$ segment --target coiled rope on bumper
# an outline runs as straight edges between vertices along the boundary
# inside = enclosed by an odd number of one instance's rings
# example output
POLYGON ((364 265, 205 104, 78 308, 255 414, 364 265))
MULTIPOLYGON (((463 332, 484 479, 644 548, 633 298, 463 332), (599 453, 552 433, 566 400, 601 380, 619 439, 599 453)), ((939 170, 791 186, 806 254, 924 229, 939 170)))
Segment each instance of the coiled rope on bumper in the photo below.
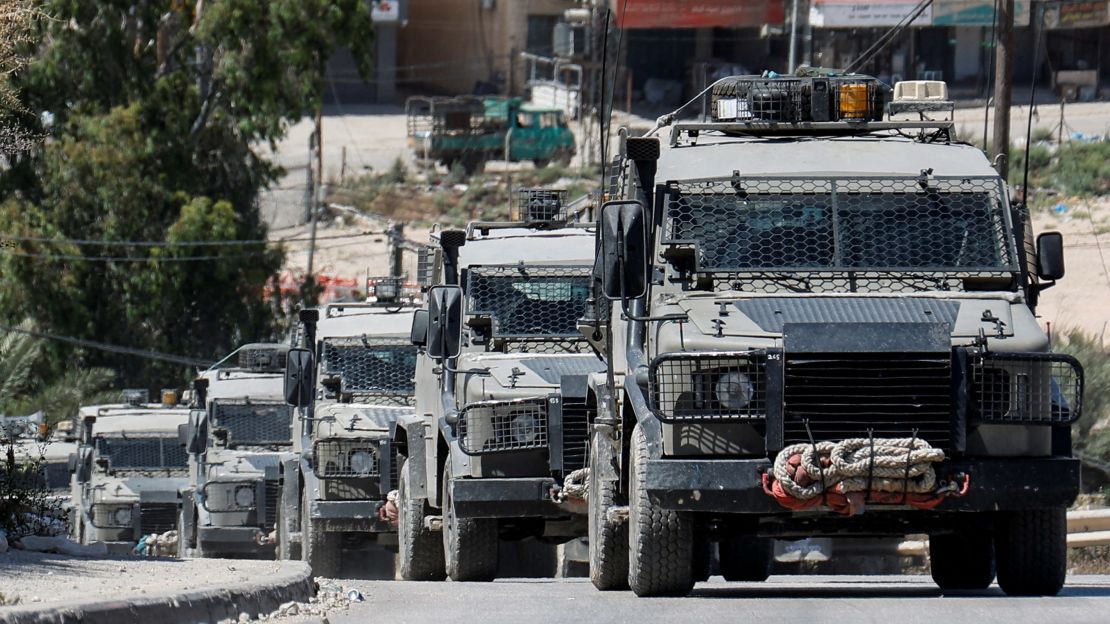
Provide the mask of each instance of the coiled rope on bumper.
MULTIPOLYGON (((932 447, 926 440, 915 438, 853 438, 837 442, 828 441, 794 444, 783 449, 776 457, 772 471, 773 479, 764 475, 764 490, 782 505, 792 509, 803 509, 825 503, 838 512, 852 514, 861 513, 866 503, 906 504, 922 508, 931 508, 940 502, 947 493, 960 493, 961 488, 946 483, 939 488, 934 464, 946 459, 943 450, 932 447)), ((962 489, 966 492, 966 479, 962 489)))

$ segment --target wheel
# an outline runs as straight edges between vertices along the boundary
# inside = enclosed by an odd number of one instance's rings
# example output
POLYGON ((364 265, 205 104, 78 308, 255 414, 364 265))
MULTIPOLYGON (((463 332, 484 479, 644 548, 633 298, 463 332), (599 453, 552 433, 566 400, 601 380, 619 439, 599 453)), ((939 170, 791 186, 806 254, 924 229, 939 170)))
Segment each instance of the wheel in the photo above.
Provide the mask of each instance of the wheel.
POLYGON ((994 545, 990 535, 984 532, 961 532, 948 534, 931 535, 929 539, 929 558, 932 578, 941 590, 983 590, 990 586, 995 577, 994 545))
POLYGON ((773 559, 773 539, 750 536, 743 536, 722 540, 719 545, 720 563, 720 572, 726 581, 760 582, 765 581, 770 575, 773 559))
POLYGON ((1062 508, 1025 510, 1002 513, 996 526, 995 541, 995 554, 999 587, 1008 595, 1031 596, 1049 596, 1058 594, 1065 582, 1066 564, 1066 510, 1062 508))
POLYGON ((532 159, 536 169, 540 169, 545 168, 551 163, 550 159, 542 158, 532 159))
POLYGON ((693 537, 692 524, 685 513, 660 508, 652 503, 642 486, 648 453, 646 437, 639 424, 633 430, 630 457, 629 517, 629 586, 639 596, 683 596, 693 588, 693 537))
POLYGON ((444 554, 447 576, 454 581, 491 581, 496 577, 498 558, 499 540, 497 520, 488 518, 459 518, 455 513, 450 493, 451 472, 450 459, 448 458, 443 477, 443 489, 441 498, 443 517, 442 527, 444 554))
POLYGON ((427 507, 424 499, 413 498, 410 493, 410 484, 413 478, 411 472, 415 467, 407 458, 403 463, 399 477, 398 490, 398 542, 400 573, 403 580, 418 581, 440 581, 446 577, 443 545, 438 535, 423 525, 427 507))
POLYGON ((305 488, 302 497, 302 516, 301 523, 302 545, 302 560, 309 564, 314 575, 330 578, 334 578, 338 576, 340 568, 340 549, 342 534, 322 531, 314 525, 310 516, 310 508, 309 489, 305 488))
MULTIPOLYGON (((607 515, 609 508, 622 504, 617 482, 601 479, 598 469, 591 469, 589 473, 588 520, 589 575, 594 586, 601 591, 628 589, 628 526, 626 522, 613 522, 607 515)), ((608 444, 603 433, 595 432, 590 445, 590 466, 601 466, 602 444, 608 444)))

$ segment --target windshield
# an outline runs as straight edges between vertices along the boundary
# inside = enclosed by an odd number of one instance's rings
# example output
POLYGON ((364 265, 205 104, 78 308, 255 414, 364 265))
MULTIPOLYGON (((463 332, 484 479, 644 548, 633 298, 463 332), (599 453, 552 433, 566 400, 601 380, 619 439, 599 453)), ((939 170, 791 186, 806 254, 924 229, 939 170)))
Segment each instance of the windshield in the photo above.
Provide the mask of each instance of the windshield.
POLYGON ((187 464, 187 457, 184 447, 179 444, 176 438, 144 438, 98 437, 96 441, 96 451, 100 457, 109 458, 111 468, 117 470, 140 469, 185 469, 187 464))
POLYGON ((585 305, 590 293, 589 267, 553 266, 544 267, 516 265, 473 267, 467 270, 466 283, 467 311, 469 315, 490 317, 494 337, 581 337, 577 329, 578 320, 583 316, 585 305))
POLYGON ((346 337, 342 338, 328 338, 323 341, 323 375, 339 378, 339 390, 342 394, 407 398, 415 392, 414 380, 417 352, 416 347, 410 344, 399 344, 397 338, 346 337))
POLYGON ((228 430, 228 446, 251 445, 289 444, 292 440, 292 407, 283 403, 240 403, 217 401, 213 403, 213 427, 228 430))
POLYGON ((726 182, 689 184, 673 189, 667 205, 664 243, 693 245, 697 272, 743 272, 866 271, 948 273, 953 272, 1004 272, 1016 270, 1009 228, 997 179, 802 180, 737 178, 726 182))

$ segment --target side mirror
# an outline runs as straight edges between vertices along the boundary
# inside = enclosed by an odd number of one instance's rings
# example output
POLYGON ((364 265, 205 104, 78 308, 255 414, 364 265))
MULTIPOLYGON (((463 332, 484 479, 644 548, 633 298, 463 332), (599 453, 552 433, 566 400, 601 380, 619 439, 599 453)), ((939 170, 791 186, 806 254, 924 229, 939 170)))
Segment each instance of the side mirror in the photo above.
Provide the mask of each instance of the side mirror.
POLYGON ((68 466, 68 472, 72 474, 76 471, 79 465, 79 457, 77 453, 70 453, 68 457, 67 468, 68 466))
POLYGON ((85 416, 82 423, 82 442, 87 445, 93 445, 94 441, 93 434, 93 430, 97 417, 95 416, 85 416))
POLYGON ((186 427, 187 436, 185 439, 186 451, 191 454, 199 454, 204 452, 207 447, 207 423, 206 412, 203 410, 192 410, 190 413, 189 422, 186 427))
POLYGON ((311 404, 313 392, 313 356, 311 350, 300 348, 289 349, 287 360, 284 382, 284 395, 287 403, 296 407, 304 407, 311 404))
POLYGON ((1055 281, 1061 279, 1065 274, 1065 266, 1062 234, 1058 232, 1043 232, 1036 238, 1037 258, 1037 272, 1040 279, 1048 281, 1055 281))
POLYGON ((601 212, 601 234, 602 280, 605 296, 613 301, 641 297, 646 293, 647 271, 647 255, 643 205, 636 201, 613 201, 603 204, 601 212))
POLYGON ((410 332, 410 341, 414 346, 421 347, 426 347, 428 340, 429 318, 429 311, 425 309, 421 309, 414 312, 412 326, 410 332))
POLYGON ((440 360, 454 358, 459 354, 461 347, 462 319, 462 289, 452 284, 447 286, 436 286, 429 290, 427 349, 430 356, 440 360))
POLYGON ((188 446, 191 436, 189 423, 183 423, 178 425, 177 429, 178 437, 178 441, 181 446, 188 446))

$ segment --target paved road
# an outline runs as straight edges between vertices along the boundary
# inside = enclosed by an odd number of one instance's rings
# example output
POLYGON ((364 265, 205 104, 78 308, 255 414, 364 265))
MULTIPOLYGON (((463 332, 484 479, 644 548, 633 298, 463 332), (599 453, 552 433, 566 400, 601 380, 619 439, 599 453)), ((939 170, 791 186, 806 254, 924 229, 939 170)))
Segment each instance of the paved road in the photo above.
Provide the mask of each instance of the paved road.
POLYGON ((778 576, 763 584, 726 583, 717 578, 700 585, 686 598, 639 599, 629 592, 597 592, 587 580, 504 580, 489 584, 424 583, 355 581, 347 583, 362 590, 367 602, 352 605, 348 611, 329 614, 331 624, 374 622, 434 623, 471 621, 483 624, 540 624, 550 622, 637 624, 641 622, 670 622, 676 624, 718 622, 806 622, 906 624, 913 622, 944 624, 951 622, 1025 624, 1110 622, 1110 576, 1084 576, 1072 578, 1062 595, 1053 599, 1007 598, 997 589, 957 596, 942 596, 927 576, 854 577, 778 576))

